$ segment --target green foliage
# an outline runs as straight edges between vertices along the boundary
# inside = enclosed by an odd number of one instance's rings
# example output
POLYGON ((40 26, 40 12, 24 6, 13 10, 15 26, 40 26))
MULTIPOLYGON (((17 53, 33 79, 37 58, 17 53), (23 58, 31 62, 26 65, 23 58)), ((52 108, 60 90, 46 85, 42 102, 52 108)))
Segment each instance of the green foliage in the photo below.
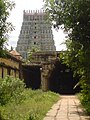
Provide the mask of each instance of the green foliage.
POLYGON ((83 79, 81 82, 81 86, 82 90, 81 91, 80 98, 81 102, 85 109, 88 114, 90 115, 90 83, 84 76, 83 79), (87 81, 86 82, 86 80, 87 80, 87 81))
POLYGON ((6 120, 42 120, 45 116, 47 112, 56 101, 60 99, 59 95, 55 93, 49 92, 42 92, 41 90, 37 90, 25 89, 23 92, 23 94, 25 98, 23 102, 19 104, 17 104, 14 102, 9 103, 4 106, 1 106, 0 108, 2 117, 6 120))
MULTIPOLYGON (((83 106, 84 107, 87 114, 90 115, 90 93, 87 94, 83 93, 79 95, 81 96, 79 98, 83 106)), ((87 92, 85 89, 83 92, 87 92)))
POLYGON ((5 44, 7 40, 7 36, 8 32, 13 30, 13 27, 11 23, 9 22, 7 22, 7 20, 9 16, 10 12, 14 6, 15 5, 14 2, 12 2, 8 0, 0 0, 0 57, 4 55, 2 54, 5 54, 5 51, 3 51, 4 47, 5 44))
POLYGON ((64 29, 62 30, 68 34, 68 35, 67 39, 65 43, 67 47, 67 51, 61 53, 60 57, 62 61, 63 62, 70 67, 71 67, 74 72, 74 75, 79 75, 80 79, 80 83, 82 90, 82 103, 86 104, 85 105, 86 110, 90 112, 90 107, 87 106, 90 106, 90 85, 90 0, 77 0, 79 1, 73 0, 44 0, 45 2, 45 9, 47 14, 49 15, 49 19, 54 23, 54 27, 60 28, 64 29))
POLYGON ((64 31, 68 33, 70 40, 80 41, 81 44, 81 41, 83 45, 83 41, 85 45, 85 41, 89 42, 90 38, 89 35, 90 37, 90 28, 89 30, 90 26, 90 1, 88 0, 77 0, 79 1, 73 0, 44 0, 45 2, 45 8, 46 12, 49 16, 50 21, 54 21, 54 27, 58 27, 59 28, 61 24, 61 29, 62 27, 64 31))
POLYGON ((21 101, 23 97, 22 93, 25 87, 24 82, 19 79, 20 78, 15 78, 8 76, 3 79, 0 79, 0 104, 3 105, 7 104, 8 102, 15 101, 17 103, 21 101))
POLYGON ((28 62, 29 62, 33 60, 34 59, 33 56, 34 53, 40 51, 40 50, 37 46, 33 46, 31 50, 28 51, 28 60, 27 58, 28 62))
POLYGON ((0 112, 0 120, 6 120, 2 117, 1 112, 0 110, 0 112))

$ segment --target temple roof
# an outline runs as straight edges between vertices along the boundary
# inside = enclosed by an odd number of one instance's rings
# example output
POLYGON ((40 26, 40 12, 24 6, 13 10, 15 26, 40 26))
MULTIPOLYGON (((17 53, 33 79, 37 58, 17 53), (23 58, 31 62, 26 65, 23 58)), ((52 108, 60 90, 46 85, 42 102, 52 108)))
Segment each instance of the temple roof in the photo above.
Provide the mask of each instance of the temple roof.
POLYGON ((11 52, 10 50, 10 53, 16 56, 21 56, 20 53, 19 54, 16 50, 12 50, 11 52))
POLYGON ((21 59, 22 59, 21 54, 19 53, 15 50, 11 50, 9 53, 16 57, 16 58, 21 59))

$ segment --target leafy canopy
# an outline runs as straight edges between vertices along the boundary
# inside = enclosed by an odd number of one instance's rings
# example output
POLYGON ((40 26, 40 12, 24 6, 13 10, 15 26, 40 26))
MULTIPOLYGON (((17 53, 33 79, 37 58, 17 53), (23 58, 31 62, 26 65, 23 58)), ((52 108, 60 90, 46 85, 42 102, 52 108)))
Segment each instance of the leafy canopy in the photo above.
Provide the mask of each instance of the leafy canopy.
POLYGON ((4 51, 3 51, 5 48, 5 44, 7 41, 7 36, 8 32, 12 31, 13 29, 13 27, 11 23, 9 22, 7 22, 7 20, 10 14, 10 12, 15 5, 16 4, 12 1, 8 0, 0 0, 0 56, 3 56, 4 51))
POLYGON ((90 28, 89 30, 90 26, 90 1, 88 0, 77 0, 79 1, 73 0, 44 0, 45 2, 45 9, 49 16, 50 21, 55 21, 54 26, 56 27, 60 27, 60 25, 63 25, 63 28, 65 32, 69 32, 68 33, 70 40, 75 40, 81 42, 83 44, 85 44, 85 42, 90 42, 90 28))
POLYGON ((62 27, 63 31, 68 33, 68 37, 65 43, 67 47, 67 51, 63 52, 60 55, 61 60, 66 64, 72 68, 74 72, 74 75, 79 75, 80 79, 80 84, 82 89, 81 92, 81 102, 84 106, 87 112, 90 114, 90 0, 44 0, 45 2, 45 8, 46 12, 49 17, 50 21, 54 23, 54 27, 58 28, 62 27))
POLYGON ((45 8, 46 12, 49 17, 50 21, 54 23, 54 27, 61 28, 63 29, 63 31, 68 33, 68 37, 65 43, 67 47, 67 51, 63 53, 62 53, 61 57, 64 63, 65 63, 73 69, 75 74, 77 74, 78 73, 81 77, 82 81, 84 80, 89 82, 90 80, 90 74, 89 76, 90 70, 90 0, 44 0, 45 2, 45 8))

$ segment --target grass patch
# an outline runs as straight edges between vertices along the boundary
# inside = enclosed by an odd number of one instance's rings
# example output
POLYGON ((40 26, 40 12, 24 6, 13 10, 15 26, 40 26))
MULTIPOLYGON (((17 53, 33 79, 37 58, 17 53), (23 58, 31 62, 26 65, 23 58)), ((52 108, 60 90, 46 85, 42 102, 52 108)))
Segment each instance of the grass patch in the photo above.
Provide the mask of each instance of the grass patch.
POLYGON ((10 102, 2 106, 0 106, 0 110, 1 112, 0 111, 1 118, 0 120, 43 120, 44 117, 47 112, 55 102, 59 100, 60 96, 57 94, 49 91, 47 92, 42 92, 41 90, 37 90, 25 89, 22 94, 23 94, 24 98, 23 101, 17 104, 14 102, 16 101, 10 102))

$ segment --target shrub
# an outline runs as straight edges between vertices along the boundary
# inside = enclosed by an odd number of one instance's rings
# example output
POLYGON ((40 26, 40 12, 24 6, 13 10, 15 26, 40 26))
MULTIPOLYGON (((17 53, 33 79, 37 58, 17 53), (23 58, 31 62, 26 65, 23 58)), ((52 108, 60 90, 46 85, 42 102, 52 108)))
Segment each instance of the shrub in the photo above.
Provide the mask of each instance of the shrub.
POLYGON ((15 78, 8 76, 6 78, 2 79, 0 79, 0 104, 1 102, 0 109, 0 120, 42 120, 44 116, 45 116, 47 112, 54 103, 59 99, 59 95, 55 93, 49 92, 51 91, 45 92, 44 92, 41 90, 36 90, 26 89, 25 86, 24 82, 19 79, 20 78, 15 78), (24 102, 21 102, 22 101, 24 102))
POLYGON ((83 82, 81 88, 82 88, 80 98, 81 102, 85 109, 88 114, 90 114, 90 84, 89 84, 85 82, 83 82))
POLYGON ((5 119, 3 120, 43 120, 43 119, 47 112, 56 101, 60 99, 60 96, 58 94, 50 92, 51 91, 47 92, 43 92, 42 90, 37 90, 25 89, 23 93, 23 94, 26 98, 23 102, 19 104, 15 104, 15 102, 11 102, 3 106, 0 106, 1 113, 1 117, 5 119))
POLYGON ((24 91, 25 85, 23 81, 18 78, 10 77, 12 76, 8 76, 3 79, 1 77, 0 82, 0 103, 1 105, 5 105, 7 103, 11 101, 15 101, 16 103, 20 102, 23 98, 22 92, 24 91))
POLYGON ((1 112, 0 110, 0 112, 0 120, 6 120, 2 117, 1 112))

